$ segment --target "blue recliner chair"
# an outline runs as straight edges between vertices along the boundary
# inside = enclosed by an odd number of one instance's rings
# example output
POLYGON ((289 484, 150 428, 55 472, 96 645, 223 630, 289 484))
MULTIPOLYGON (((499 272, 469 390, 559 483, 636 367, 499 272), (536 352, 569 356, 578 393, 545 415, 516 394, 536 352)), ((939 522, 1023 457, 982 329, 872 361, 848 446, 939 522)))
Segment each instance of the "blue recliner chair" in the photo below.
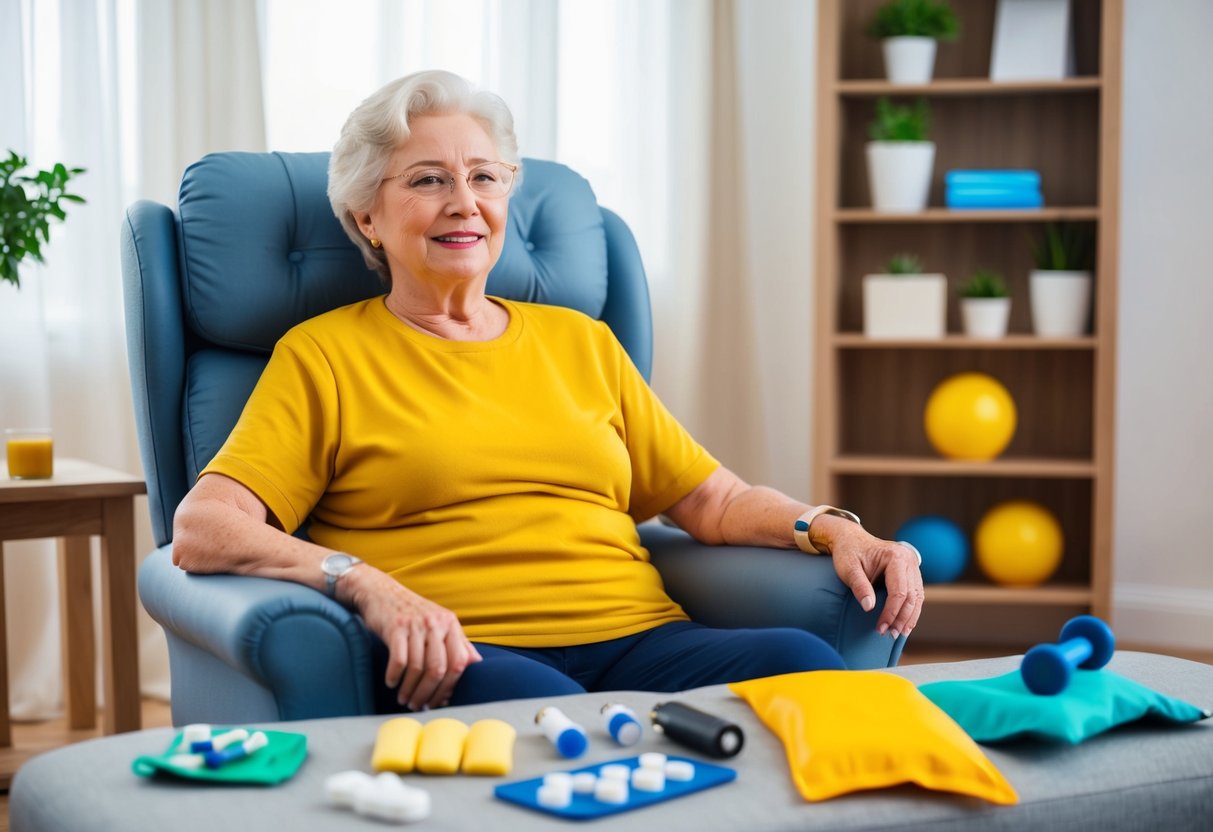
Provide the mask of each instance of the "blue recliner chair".
MULTIPOLYGON (((144 200, 128 209, 121 239, 129 356, 140 446, 157 546, 139 569, 139 592, 145 607, 166 632, 170 652, 173 722, 245 723, 374 713, 372 689, 383 673, 373 665, 372 636, 357 616, 319 592, 294 583, 251 577, 187 575, 171 563, 172 516, 177 505, 233 427, 276 341, 293 325, 309 317, 384 291, 333 217, 325 192, 328 155, 222 153, 208 156, 189 168, 182 179, 178 211, 144 200)), ((566 305, 607 322, 646 378, 651 370, 652 326, 646 279, 633 236, 619 217, 598 205, 589 184, 563 165, 527 159, 522 183, 511 199, 507 240, 488 287, 490 293, 520 300, 566 305)), ((679 530, 648 522, 640 530, 670 593, 695 619, 714 626, 798 626, 816 633, 839 650, 851 668, 894 666, 905 642, 875 634, 876 613, 865 614, 833 572, 830 560, 790 551, 701 546, 679 530)))

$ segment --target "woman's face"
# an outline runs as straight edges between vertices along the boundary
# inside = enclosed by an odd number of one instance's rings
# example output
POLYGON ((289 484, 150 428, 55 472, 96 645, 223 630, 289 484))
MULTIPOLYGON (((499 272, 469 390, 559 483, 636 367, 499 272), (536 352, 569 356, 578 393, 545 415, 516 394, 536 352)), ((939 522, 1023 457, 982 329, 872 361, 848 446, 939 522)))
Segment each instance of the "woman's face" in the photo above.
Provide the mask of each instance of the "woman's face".
POLYGON ((508 211, 508 198, 489 199, 477 196, 469 187, 464 176, 472 167, 499 160, 495 145, 483 127, 469 115, 458 113, 417 117, 410 123, 410 138, 393 153, 372 210, 357 219, 365 236, 381 240, 394 281, 405 275, 427 283, 447 284, 485 278, 501 254, 508 211), (424 198, 409 187, 410 178, 401 174, 423 168, 443 168, 455 174, 454 189, 437 198, 424 198))

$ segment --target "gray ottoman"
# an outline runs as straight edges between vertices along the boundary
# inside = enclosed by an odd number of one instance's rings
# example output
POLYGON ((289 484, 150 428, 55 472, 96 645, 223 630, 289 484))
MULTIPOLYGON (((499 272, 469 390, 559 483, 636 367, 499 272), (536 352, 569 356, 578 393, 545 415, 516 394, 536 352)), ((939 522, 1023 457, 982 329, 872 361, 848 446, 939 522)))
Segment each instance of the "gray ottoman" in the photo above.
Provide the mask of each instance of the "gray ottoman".
MULTIPOLYGON (((674 695, 634 692, 583 695, 552 700, 525 700, 444 710, 442 714, 471 722, 488 716, 506 720, 519 729, 514 770, 508 778, 409 776, 409 782, 431 791, 432 817, 415 827, 430 830, 569 830, 570 823, 506 804, 492 795, 494 785, 653 750, 687 753, 650 731, 630 750, 613 746, 598 729, 598 710, 607 701, 623 702, 642 714, 659 701, 680 700, 739 723, 747 733, 742 754, 724 762, 738 771, 733 783, 640 810, 589 822, 595 832, 638 829, 749 832, 816 829, 981 830, 1207 830, 1213 826, 1213 720, 1177 727, 1140 724, 1118 729, 1073 747, 1026 743, 985 748, 989 757, 1018 791, 1022 802, 1010 808, 909 786, 859 793, 819 803, 805 803, 792 784, 782 746, 743 702, 721 685, 674 695), (552 703, 591 730, 590 751, 576 762, 562 761, 531 724, 537 708, 552 703)), ((89 741, 40 755, 19 769, 11 791, 10 818, 13 832, 113 830, 154 832, 229 829, 332 830, 385 828, 379 823, 325 806, 322 783, 332 773, 353 768, 367 770, 381 716, 291 722, 268 726, 308 735, 310 756, 295 778, 277 787, 218 787, 135 777, 129 767, 136 756, 163 752, 175 733, 165 728, 89 741)), ((1213 667, 1158 655, 1128 652, 1115 655, 1109 669, 1204 708, 1213 707, 1213 667)), ((891 671, 917 682, 995 676, 1018 667, 1018 656, 958 663, 912 666, 891 671)))

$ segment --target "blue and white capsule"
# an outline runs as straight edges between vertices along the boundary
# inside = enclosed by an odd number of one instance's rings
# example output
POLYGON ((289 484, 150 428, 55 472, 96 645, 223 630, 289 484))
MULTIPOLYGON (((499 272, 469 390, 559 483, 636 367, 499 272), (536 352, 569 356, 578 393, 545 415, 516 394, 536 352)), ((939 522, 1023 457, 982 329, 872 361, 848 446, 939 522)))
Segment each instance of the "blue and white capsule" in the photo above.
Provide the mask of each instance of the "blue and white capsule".
POLYGON ((239 743, 226 745, 223 749, 206 752, 205 757, 205 763, 208 768, 215 769, 248 756, 268 745, 268 737, 264 732, 258 731, 239 743))

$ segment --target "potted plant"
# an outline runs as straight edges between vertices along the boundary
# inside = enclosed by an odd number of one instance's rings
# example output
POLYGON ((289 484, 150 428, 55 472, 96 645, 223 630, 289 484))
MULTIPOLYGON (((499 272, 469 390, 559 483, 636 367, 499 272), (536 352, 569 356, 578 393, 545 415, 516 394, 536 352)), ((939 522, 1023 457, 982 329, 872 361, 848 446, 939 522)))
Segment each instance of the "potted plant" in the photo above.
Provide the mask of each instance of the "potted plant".
POLYGON ((1030 305, 1034 331, 1037 335, 1047 337, 1078 337, 1086 332, 1090 315, 1094 259, 1094 235, 1088 226, 1069 223, 1052 223, 1047 225, 1035 243, 1033 254, 1036 268, 1030 272, 1030 305))
POLYGON ((1001 275, 992 269, 977 269, 960 288, 961 312, 965 332, 969 337, 984 338, 1000 338, 1006 335, 1011 302, 1007 288, 1001 275))
POLYGON ((869 125, 870 140, 866 146, 869 179, 874 208, 882 212, 918 212, 926 207, 932 175, 935 146, 928 138, 930 117, 928 102, 920 98, 912 105, 895 105, 887 98, 882 97, 876 101, 875 119, 869 125))
POLYGON ((67 217, 61 202, 85 203, 85 199, 66 190, 67 182, 85 170, 81 168, 67 168, 61 164, 55 164, 51 169, 24 173, 29 161, 10 149, 8 159, 0 158, 0 279, 20 288, 19 265, 26 257, 43 263, 42 245, 49 243, 50 218, 63 220, 67 217))
POLYGON ((897 84, 927 84, 932 78, 938 40, 955 40, 959 30, 958 19, 948 3, 934 0, 893 0, 878 9, 867 30, 868 34, 881 40, 888 81, 897 84))
POLYGON ((886 272, 865 275, 863 285, 863 312, 865 337, 877 339, 899 338, 914 339, 936 339, 944 337, 946 328, 947 286, 946 276, 939 273, 925 274, 918 256, 907 253, 892 256, 886 264, 886 272))

